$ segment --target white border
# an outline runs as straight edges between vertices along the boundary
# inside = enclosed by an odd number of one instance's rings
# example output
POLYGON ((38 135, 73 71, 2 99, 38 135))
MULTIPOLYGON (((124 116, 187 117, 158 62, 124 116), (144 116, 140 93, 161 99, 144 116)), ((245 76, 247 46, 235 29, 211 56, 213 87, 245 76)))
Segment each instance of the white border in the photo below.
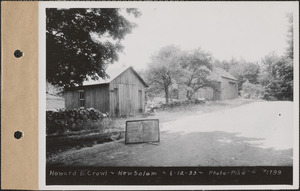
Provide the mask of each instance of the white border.
POLYGON ((245 189, 249 190, 266 189, 298 189, 299 185, 299 116, 299 41, 299 2, 222 2, 123 2, 85 2, 77 2, 79 1, 71 2, 53 2, 48 1, 44 2, 39 2, 39 59, 39 116, 39 171, 39 190, 109 190, 165 190, 163 189, 172 190, 193 190, 197 189, 214 190, 224 189, 236 190, 245 189), (46 94, 46 66, 45 62, 46 54, 46 17, 45 8, 88 8, 92 7, 111 8, 139 7, 162 6, 170 7, 170 3, 173 6, 179 6, 182 8, 192 6, 199 3, 204 4, 210 4, 219 3, 223 4, 236 3, 234 4, 245 3, 294 3, 294 48, 294 134, 293 141, 294 139, 293 152, 293 185, 260 185, 238 186, 234 185, 218 186, 191 186, 187 185, 179 186, 46 186, 45 180, 46 156, 46 142, 45 138, 46 132, 45 128, 46 94))

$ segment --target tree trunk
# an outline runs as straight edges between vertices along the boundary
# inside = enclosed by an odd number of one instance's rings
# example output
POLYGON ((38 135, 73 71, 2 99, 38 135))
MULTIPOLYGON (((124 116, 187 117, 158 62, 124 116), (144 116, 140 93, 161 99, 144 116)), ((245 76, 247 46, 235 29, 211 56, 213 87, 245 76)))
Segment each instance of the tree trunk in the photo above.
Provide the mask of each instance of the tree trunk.
POLYGON ((189 90, 187 90, 187 92, 186 97, 189 99, 187 100, 191 100, 193 95, 193 93, 189 90))
POLYGON ((169 92, 168 88, 165 88, 165 99, 167 105, 169 102, 169 92))

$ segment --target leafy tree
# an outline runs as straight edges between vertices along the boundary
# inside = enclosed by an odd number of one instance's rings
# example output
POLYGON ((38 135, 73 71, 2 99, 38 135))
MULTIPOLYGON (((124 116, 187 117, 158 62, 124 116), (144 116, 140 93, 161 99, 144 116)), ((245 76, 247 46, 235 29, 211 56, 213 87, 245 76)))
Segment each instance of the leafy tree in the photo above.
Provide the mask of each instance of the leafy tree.
POLYGON ((265 88, 266 95, 266 99, 273 100, 293 100, 293 14, 287 14, 288 21, 289 25, 287 35, 287 41, 288 47, 284 55, 280 57, 272 53, 264 57, 262 61, 263 65, 263 69, 260 75, 260 82, 265 88))
POLYGON ((254 84, 250 83, 247 79, 246 82, 242 85, 241 96, 245 98, 258 99, 263 99, 265 95, 265 90, 263 86, 259 84, 254 84))
POLYGON ((221 60, 215 59, 213 62, 213 66, 216 67, 222 68, 228 72, 232 69, 230 68, 233 68, 237 66, 238 65, 238 61, 234 58, 233 57, 228 61, 224 60, 220 61, 221 60))
POLYGON ((147 72, 146 77, 148 84, 153 91, 158 93, 159 92, 163 91, 165 95, 165 99, 166 103, 169 103, 170 92, 170 88, 178 78, 180 74, 179 64, 182 53, 182 51, 177 47, 173 45, 169 45, 169 46, 164 47, 151 57, 151 61, 148 65, 148 69, 147 72))
POLYGON ((258 80, 261 85, 265 86, 270 83, 270 82, 273 78, 275 75, 273 68, 272 70, 273 64, 273 63, 279 59, 279 56, 274 52, 272 52, 262 58, 262 62, 261 69, 260 71, 258 80))
POLYGON ((266 86, 267 99, 278 100, 293 100, 293 60, 289 58, 285 57, 282 57, 272 63, 272 66, 270 72, 270 80, 268 84, 266 86))
MULTIPOLYGON (((124 39, 125 35, 131 32, 136 25, 122 16, 120 9, 81 9, 83 8, 66 9, 48 8, 46 12, 46 75, 47 81, 54 85, 65 87, 77 85, 81 85, 84 80, 89 76, 94 80, 107 77, 105 72, 107 65, 118 60, 118 54, 123 48, 121 44, 121 40, 124 39)), ((126 9, 128 13, 138 17, 140 13, 135 9, 126 9)))
POLYGON ((230 73, 238 79, 239 89, 240 91, 244 82, 245 83, 248 79, 249 82, 253 84, 257 84, 258 82, 260 70, 260 66, 257 64, 249 62, 243 61, 245 60, 240 60, 236 65, 229 70, 230 73))
POLYGON ((200 89, 206 87, 215 87, 215 85, 214 81, 209 78, 213 67, 212 62, 212 55, 200 49, 197 49, 189 53, 186 53, 181 60, 183 61, 180 64, 182 70, 179 82, 183 87, 186 91, 186 97, 190 100, 191 100, 193 95, 200 89))

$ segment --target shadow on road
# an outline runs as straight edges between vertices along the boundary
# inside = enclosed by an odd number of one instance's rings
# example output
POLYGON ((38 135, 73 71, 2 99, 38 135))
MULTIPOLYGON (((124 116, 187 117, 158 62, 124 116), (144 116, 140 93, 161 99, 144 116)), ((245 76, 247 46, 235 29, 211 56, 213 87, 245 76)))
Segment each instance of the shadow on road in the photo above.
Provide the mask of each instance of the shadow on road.
POLYGON ((280 150, 276 150, 272 148, 261 148, 255 141, 261 140, 256 138, 241 137, 236 133, 231 133, 219 131, 213 132, 195 132, 191 133, 171 132, 162 132, 159 146, 148 144, 137 144, 125 145, 124 142, 112 142, 103 144, 99 144, 92 147, 84 148, 77 150, 71 150, 60 153, 50 158, 47 158, 47 164, 58 164, 68 166, 157 166, 292 166, 292 149, 280 150))

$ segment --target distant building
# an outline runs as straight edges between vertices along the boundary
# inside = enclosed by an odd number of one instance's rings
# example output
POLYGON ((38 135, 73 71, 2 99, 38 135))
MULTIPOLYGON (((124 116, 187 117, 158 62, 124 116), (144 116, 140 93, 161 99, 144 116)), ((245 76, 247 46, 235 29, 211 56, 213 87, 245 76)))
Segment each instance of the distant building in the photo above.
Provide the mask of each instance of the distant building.
MULTIPOLYGON (((208 100, 220 100, 233 99, 238 98, 238 80, 233 76, 222 68, 214 67, 210 77, 218 83, 218 88, 214 89, 210 87, 203 88, 198 90, 193 96, 193 98, 204 98, 208 100)), ((183 89, 178 89, 176 88, 172 90, 173 96, 174 99, 176 96, 174 97, 174 93, 176 95, 177 94, 177 98, 181 100, 186 99, 187 99, 185 90, 183 89)))
POLYGON ((89 108, 94 108, 102 112, 108 112, 112 116, 120 116, 133 115, 145 112, 145 88, 149 86, 146 83, 136 71, 131 67, 123 68, 109 68, 106 72, 110 77, 109 79, 96 81, 87 81, 82 84, 84 85, 80 87, 68 88, 65 91, 65 103, 66 109, 89 108))

